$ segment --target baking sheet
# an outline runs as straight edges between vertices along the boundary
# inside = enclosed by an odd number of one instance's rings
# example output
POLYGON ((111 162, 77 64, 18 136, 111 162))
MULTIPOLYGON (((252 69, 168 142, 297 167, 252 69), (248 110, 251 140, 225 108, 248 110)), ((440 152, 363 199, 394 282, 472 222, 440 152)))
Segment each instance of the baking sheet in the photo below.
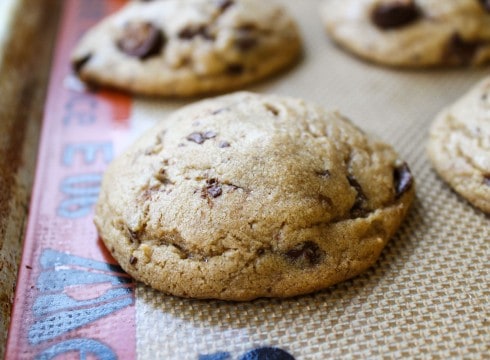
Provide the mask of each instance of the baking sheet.
POLYGON ((6 337, 14 295, 18 267, 21 253, 29 202, 34 174, 37 150, 51 57, 60 5, 60 0, 45 0, 41 3, 37 0, 0 0, 0 189, 0 359, 4 356, 6 337))
POLYGON ((489 318, 489 252, 490 228, 489 217, 473 208, 440 180, 430 166, 425 151, 428 127, 438 110, 456 99, 488 73, 488 69, 403 70, 387 69, 363 62, 345 53, 330 42, 324 32, 318 14, 319 1, 282 0, 299 22, 305 47, 303 60, 288 72, 246 89, 253 91, 302 97, 343 113, 364 129, 392 144, 410 165, 416 178, 417 199, 404 224, 389 244, 376 265, 361 276, 315 294, 286 300, 262 299, 246 303, 189 300, 163 295, 141 284, 134 284, 119 270, 98 240, 91 219, 91 206, 95 191, 90 185, 111 159, 147 128, 190 100, 134 98, 108 91, 94 93, 80 92, 67 64, 67 55, 79 35, 98 18, 122 5, 123 0, 67 0, 50 87, 30 216, 7 351, 7 355, 25 359, 43 355, 61 358, 76 351, 100 358, 143 359, 249 359, 255 349, 268 347, 282 350, 296 359, 387 358, 425 357, 436 358, 483 358, 489 354, 490 335, 489 318), (74 190, 67 178, 87 175, 84 193, 88 205, 76 219, 60 215, 60 206, 74 190), (64 296, 59 309, 48 305, 39 312, 40 301, 50 295, 64 296), (89 282, 75 276, 69 285, 60 274, 73 275, 77 270, 95 280, 89 282), (65 111, 71 105, 75 115, 67 120, 65 111), (62 320, 69 315, 77 319, 68 326, 62 320), (80 144, 92 144, 92 151, 80 144), (49 287, 46 278, 54 281, 49 287))

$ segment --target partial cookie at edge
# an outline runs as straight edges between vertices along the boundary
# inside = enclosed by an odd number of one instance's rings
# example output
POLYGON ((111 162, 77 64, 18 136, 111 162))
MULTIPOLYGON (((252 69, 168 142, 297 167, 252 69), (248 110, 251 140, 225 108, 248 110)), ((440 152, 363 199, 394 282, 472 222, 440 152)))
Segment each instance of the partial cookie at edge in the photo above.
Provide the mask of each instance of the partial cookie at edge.
POLYGON ((486 213, 490 213, 490 78, 486 78, 456 102, 439 113, 431 126, 428 147, 428 154, 437 172, 453 189, 474 205, 486 213))
POLYGON ((399 67, 418 67, 480 65, 490 62, 490 11, 484 2, 476 0, 453 0, 449 1, 429 0, 324 0, 322 7, 322 17, 328 33, 336 42, 349 51, 367 60, 380 64, 399 67))

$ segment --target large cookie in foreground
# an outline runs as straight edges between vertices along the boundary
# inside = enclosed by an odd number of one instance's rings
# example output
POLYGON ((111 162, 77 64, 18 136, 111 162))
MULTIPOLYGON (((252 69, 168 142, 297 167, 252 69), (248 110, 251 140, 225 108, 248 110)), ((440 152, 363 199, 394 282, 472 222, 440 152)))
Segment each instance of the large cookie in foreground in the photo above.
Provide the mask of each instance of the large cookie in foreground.
POLYGON ((481 65, 490 61, 490 2, 481 0, 324 0, 322 8, 322 16, 328 32, 335 41, 356 55, 373 62, 385 65, 403 67, 453 66, 464 65, 481 65))
POLYGON ((301 52, 301 42, 296 24, 283 7, 272 1, 250 0, 169 0, 146 2, 130 2, 121 10, 105 19, 86 34, 76 48, 72 56, 73 65, 80 78, 89 83, 116 88, 139 94, 170 96, 192 96, 238 89, 248 84, 276 73, 294 63, 301 52))
POLYGON ((486 78, 454 104, 443 110, 435 119, 430 130, 430 137, 428 145, 429 156, 438 173, 452 188, 471 203, 490 215, 490 78, 486 78))
POLYGON ((161 291, 183 297, 248 300, 260 297, 287 297, 319 290, 358 274, 373 264, 402 221, 414 196, 413 178, 408 167, 389 145, 369 138, 348 120, 335 112, 331 112, 299 99, 242 92, 196 103, 177 112, 151 130, 108 167, 96 209, 95 221, 101 237, 109 250, 125 270, 135 278, 161 291))

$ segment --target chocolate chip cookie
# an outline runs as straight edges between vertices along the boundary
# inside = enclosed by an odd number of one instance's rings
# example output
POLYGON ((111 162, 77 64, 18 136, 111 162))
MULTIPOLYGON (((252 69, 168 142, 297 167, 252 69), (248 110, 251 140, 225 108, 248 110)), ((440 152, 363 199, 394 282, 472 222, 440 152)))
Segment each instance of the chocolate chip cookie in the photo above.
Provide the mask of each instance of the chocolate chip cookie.
POLYGON ((435 168, 441 177, 457 192, 475 206, 490 214, 490 120, 489 116, 490 108, 490 78, 486 78, 454 104, 443 110, 436 118, 431 128, 428 149, 429 155, 435 168))
POLYGON ((105 174, 94 220, 101 237, 109 250, 125 270, 135 278, 163 292, 184 297, 249 300, 259 297, 286 297, 313 292, 352 277, 374 264, 387 242, 394 234, 405 216, 414 196, 414 181, 407 164, 399 159, 393 148, 382 142, 371 139, 346 118, 299 99, 242 92, 203 101, 183 108, 158 124, 109 166, 105 174))
POLYGON ((367 60, 384 65, 403 67, 414 67, 480 65, 490 61, 490 2, 481 0, 325 0, 322 9, 323 18, 327 31, 336 42, 353 53, 367 60))
POLYGON ((97 25, 84 36, 72 55, 73 68, 81 79, 89 83, 112 87, 140 94, 170 96, 193 96, 236 89, 278 72, 294 63, 301 52, 301 43, 296 24, 284 8, 273 1, 247 0, 168 0, 162 1, 130 2, 122 9, 97 25))

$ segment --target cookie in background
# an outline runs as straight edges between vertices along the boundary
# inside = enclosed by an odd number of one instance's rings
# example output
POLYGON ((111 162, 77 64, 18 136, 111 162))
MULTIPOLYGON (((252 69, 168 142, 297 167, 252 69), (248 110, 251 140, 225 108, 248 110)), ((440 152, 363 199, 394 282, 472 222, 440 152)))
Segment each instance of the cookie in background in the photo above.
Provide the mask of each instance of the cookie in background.
POLYGON ((440 112, 431 126, 428 147, 429 156, 436 171, 453 189, 471 203, 486 213, 490 215, 490 77, 482 81, 455 103, 440 112))
POLYGON ((286 69, 297 61, 301 52, 301 40, 296 23, 283 7, 274 1, 246 0, 168 0, 164 1, 136 1, 128 3, 124 8, 107 18, 87 32, 73 52, 72 61, 74 69, 80 78, 87 83, 115 88, 137 94, 179 97, 204 95, 238 89, 286 69))
POLYGON ((366 60, 382 65, 413 68, 422 67, 440 67, 470 65, 483 65, 490 61, 490 6, 488 1, 472 0, 324 0, 321 7, 322 18, 328 33, 335 42, 348 51, 366 60))

